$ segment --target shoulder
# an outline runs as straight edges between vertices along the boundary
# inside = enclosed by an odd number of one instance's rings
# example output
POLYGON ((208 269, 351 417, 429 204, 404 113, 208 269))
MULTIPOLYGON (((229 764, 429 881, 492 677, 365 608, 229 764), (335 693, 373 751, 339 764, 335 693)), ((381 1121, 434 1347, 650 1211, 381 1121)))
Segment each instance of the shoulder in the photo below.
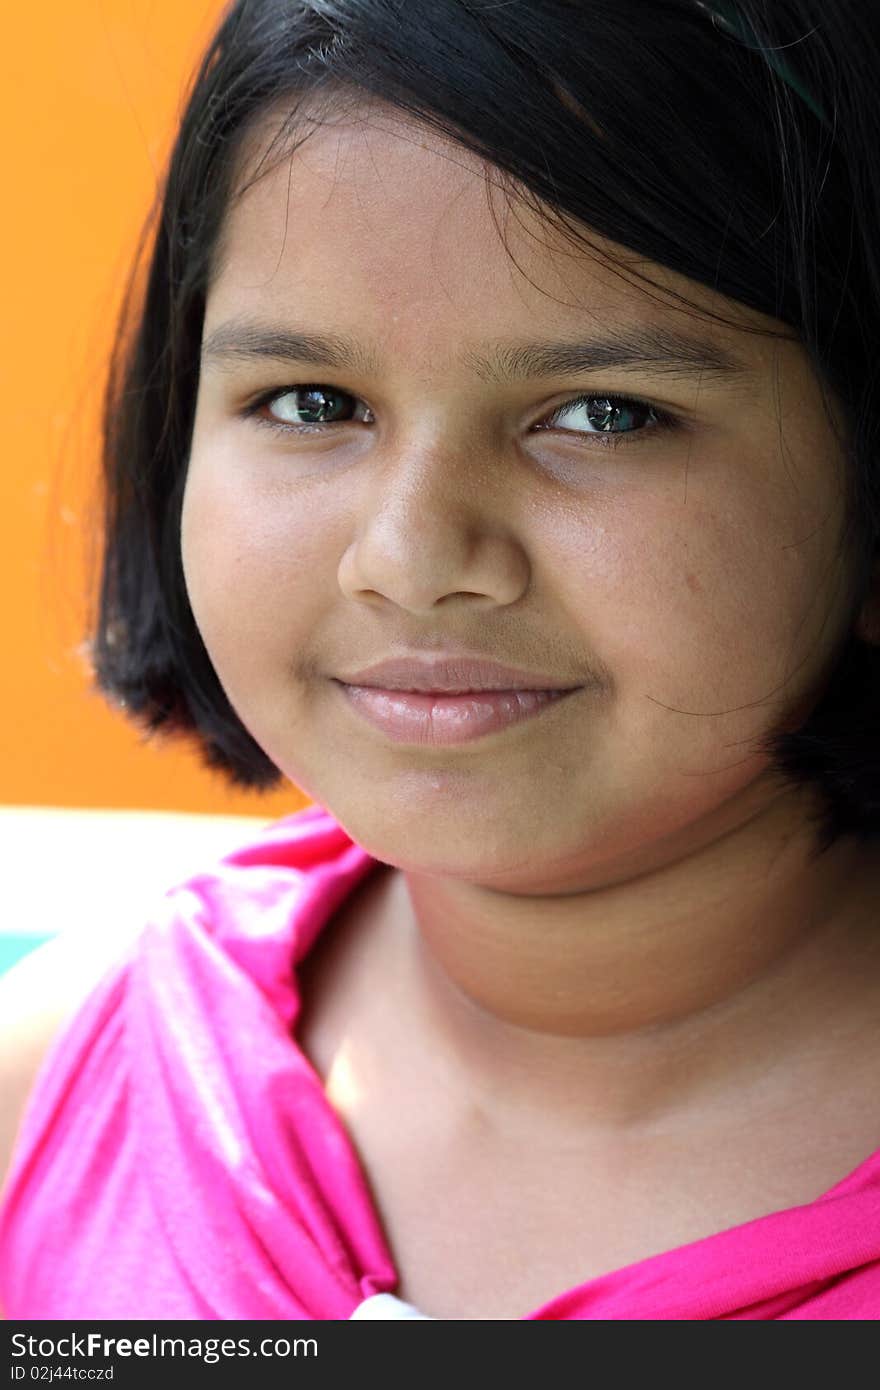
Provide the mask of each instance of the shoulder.
POLYGON ((90 996, 125 955, 135 972, 140 997, 164 999, 172 980, 178 989, 177 999, 218 994, 235 975, 241 990, 258 990, 286 1026, 297 1008, 291 961, 307 950, 328 914, 375 862, 323 809, 311 807, 252 833, 245 843, 164 891, 151 910, 126 921, 128 908, 98 911, 86 931, 73 930, 34 950, 0 979, 0 1188, 4 1182, 28 1100, 54 1040, 82 1012, 90 996))
POLYGON ((43 1061, 57 1033, 71 1019, 97 983, 109 971, 141 927, 121 927, 112 934, 85 935, 78 932, 60 936, 31 951, 0 978, 0 1181, 2 1187, 25 1106, 43 1061))
POLYGON ((63 934, 21 959, 0 981, 0 1189, 5 1179, 27 1103, 55 1038, 83 1009, 94 990, 126 955, 135 972, 139 990, 164 995, 172 976, 182 988, 198 989, 198 969, 219 970, 228 979, 230 964, 240 980, 260 991, 286 1025, 297 1003, 290 958, 305 951, 336 902, 375 862, 354 844, 329 814, 314 806, 254 832, 246 842, 165 891, 148 912, 131 914, 130 905, 104 904, 92 916, 88 929, 63 934))

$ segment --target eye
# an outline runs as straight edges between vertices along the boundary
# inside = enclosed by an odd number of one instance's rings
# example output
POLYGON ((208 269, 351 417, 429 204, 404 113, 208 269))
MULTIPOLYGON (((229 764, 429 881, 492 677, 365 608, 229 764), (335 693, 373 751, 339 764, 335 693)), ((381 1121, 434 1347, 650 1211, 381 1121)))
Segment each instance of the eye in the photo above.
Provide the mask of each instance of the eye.
POLYGON ((672 428, 678 423, 673 416, 645 402, 628 397, 596 395, 581 395, 557 408, 538 429, 559 428, 559 420, 568 414, 580 415, 582 423, 573 427, 569 432, 599 436, 596 442, 606 446, 618 444, 620 436, 643 433, 649 430, 672 428))
MULTIPOLYGON (((253 419, 255 424, 286 434, 301 434, 318 432, 333 424, 351 422, 347 416, 353 405, 363 405, 355 397, 339 388, 320 383, 284 387, 265 394, 246 408, 244 414, 253 419), (271 409, 269 416, 260 412, 271 409)), ((364 406, 365 413, 361 422, 370 423, 373 417, 369 407, 364 406)))

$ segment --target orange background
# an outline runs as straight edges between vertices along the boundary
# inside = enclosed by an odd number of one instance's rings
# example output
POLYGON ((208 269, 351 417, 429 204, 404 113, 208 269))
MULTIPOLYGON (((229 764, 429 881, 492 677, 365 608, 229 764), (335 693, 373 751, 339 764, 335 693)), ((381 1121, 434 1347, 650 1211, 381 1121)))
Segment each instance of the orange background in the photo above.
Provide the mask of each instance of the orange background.
POLYGON ((17 805, 146 808, 259 816, 271 820, 308 804, 308 798, 289 783, 270 795, 233 791, 183 743, 150 741, 91 689, 89 668, 77 651, 86 634, 88 576, 96 569, 100 399, 116 314, 137 237, 162 170, 188 80, 224 6, 217 0, 46 0, 41 4, 9 6, 4 16, 4 80, 0 85, 0 127, 5 132, 0 257, 3 281, 3 453, 0 471, 0 560, 4 599, 5 678, 0 686, 0 802, 17 805))

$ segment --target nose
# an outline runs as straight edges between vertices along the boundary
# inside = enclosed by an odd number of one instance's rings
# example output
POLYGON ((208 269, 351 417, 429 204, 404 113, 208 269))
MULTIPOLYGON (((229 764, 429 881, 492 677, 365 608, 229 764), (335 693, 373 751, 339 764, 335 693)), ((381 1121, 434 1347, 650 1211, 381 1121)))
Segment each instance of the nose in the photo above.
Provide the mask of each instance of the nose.
POLYGON ((340 562, 338 579, 344 594, 360 601, 386 600, 415 614, 426 613, 453 596, 466 596, 489 606, 514 604, 526 591, 531 576, 528 555, 510 494, 510 478, 502 479, 503 463, 495 454, 452 448, 447 445, 402 451, 366 477, 353 519, 354 535, 340 562))

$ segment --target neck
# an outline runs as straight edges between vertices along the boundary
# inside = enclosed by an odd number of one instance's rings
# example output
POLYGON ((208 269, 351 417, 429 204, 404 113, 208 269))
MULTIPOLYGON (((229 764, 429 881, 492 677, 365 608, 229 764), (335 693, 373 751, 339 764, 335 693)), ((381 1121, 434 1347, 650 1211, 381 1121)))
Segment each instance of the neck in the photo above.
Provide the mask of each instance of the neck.
POLYGON ((741 1078, 815 1051, 818 1018, 839 1037, 872 1023, 880 998, 880 933, 876 924, 880 877, 864 847, 845 839, 819 858, 813 857, 814 832, 798 804, 781 798, 693 851, 632 876, 595 870, 583 873, 585 887, 554 895, 502 891, 445 876, 404 873, 396 884, 398 944, 411 998, 435 1046, 435 1065, 482 1104, 523 1118, 555 1111, 559 1122, 633 1122, 736 1086, 741 1078))

